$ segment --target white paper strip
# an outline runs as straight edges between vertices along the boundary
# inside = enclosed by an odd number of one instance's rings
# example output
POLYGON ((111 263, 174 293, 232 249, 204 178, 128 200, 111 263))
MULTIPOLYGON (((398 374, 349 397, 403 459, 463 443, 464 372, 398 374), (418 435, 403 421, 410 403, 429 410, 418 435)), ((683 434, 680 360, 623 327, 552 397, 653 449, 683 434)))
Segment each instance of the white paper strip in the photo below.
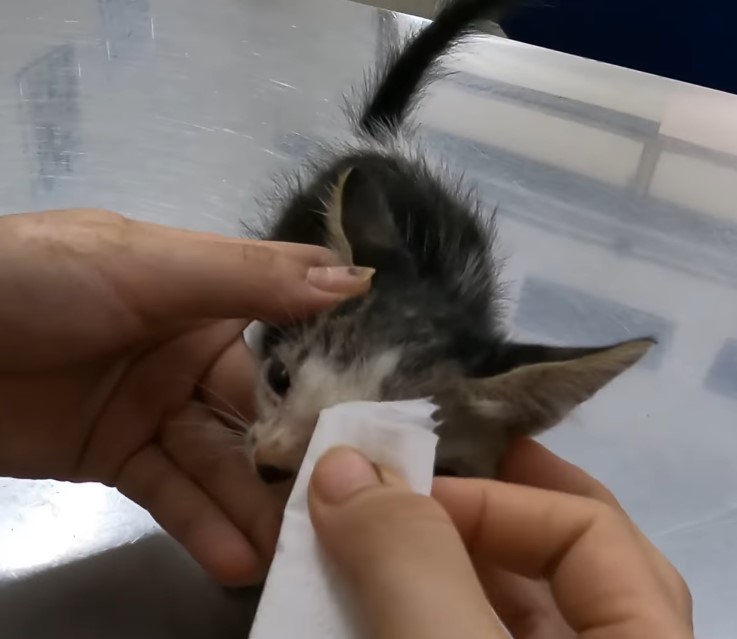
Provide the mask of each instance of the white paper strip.
POLYGON ((320 548, 310 521, 307 504, 308 483, 316 462, 323 453, 334 446, 349 445, 361 451, 374 462, 387 466, 401 473, 415 491, 428 495, 431 489, 437 436, 433 432, 435 425, 432 415, 436 407, 426 399, 401 402, 358 402, 339 405, 322 412, 291 495, 288 501, 276 551, 249 639, 349 639, 360 636, 339 580, 333 573, 320 548))

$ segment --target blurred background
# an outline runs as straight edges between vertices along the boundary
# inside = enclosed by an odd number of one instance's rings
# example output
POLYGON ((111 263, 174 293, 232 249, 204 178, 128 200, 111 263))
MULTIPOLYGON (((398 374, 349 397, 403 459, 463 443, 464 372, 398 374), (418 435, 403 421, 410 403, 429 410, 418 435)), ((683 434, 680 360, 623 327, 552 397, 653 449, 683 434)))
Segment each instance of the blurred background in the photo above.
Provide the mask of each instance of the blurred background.
MULTIPOLYGON (((696 3, 683 0, 521 0, 522 9, 499 21, 501 28, 510 38, 531 44, 737 94, 737 44, 733 36, 734 25, 737 20, 737 4, 728 0, 715 0, 705 3, 696 3)), ((364 3, 429 18, 438 10, 444 0, 358 0, 364 3)))

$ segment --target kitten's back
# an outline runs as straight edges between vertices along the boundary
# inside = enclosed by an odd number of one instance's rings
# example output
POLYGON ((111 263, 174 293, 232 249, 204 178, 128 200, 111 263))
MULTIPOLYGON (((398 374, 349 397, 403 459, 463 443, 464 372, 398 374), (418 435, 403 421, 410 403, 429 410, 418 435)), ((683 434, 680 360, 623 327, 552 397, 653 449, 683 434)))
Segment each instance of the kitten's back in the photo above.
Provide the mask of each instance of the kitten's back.
MULTIPOLYGON (((460 181, 452 182, 448 177, 436 175, 422 158, 408 159, 390 150, 368 150, 344 156, 337 162, 321 170, 308 187, 295 193, 279 217, 271 233, 272 240, 329 245, 326 205, 342 172, 349 168, 360 171, 375 185, 380 185, 381 206, 391 218, 396 235, 392 244, 354 242, 353 262, 377 269, 376 285, 381 287, 384 276, 408 285, 414 280, 431 282, 446 294, 448 302, 459 306, 480 321, 491 318, 490 292, 495 286, 495 270, 489 258, 493 240, 493 217, 489 214, 484 218, 478 203, 469 191, 464 191, 460 181)), ((372 218, 380 218, 384 211, 370 209, 371 204, 363 202, 361 211, 354 213, 361 228, 355 232, 367 234, 372 218)))

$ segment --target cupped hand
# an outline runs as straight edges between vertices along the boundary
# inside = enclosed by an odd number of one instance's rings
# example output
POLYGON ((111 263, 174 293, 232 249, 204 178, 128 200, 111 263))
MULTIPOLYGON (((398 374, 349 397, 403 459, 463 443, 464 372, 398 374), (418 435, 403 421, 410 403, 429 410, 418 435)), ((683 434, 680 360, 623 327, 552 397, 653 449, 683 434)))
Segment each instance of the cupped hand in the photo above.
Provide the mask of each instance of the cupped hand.
POLYGON ((116 214, 97 210, 68 210, 0 217, 0 476, 103 482, 118 488, 145 508, 215 577, 228 584, 246 584, 260 579, 273 551, 282 508, 252 472, 236 431, 225 427, 249 418, 255 363, 241 336, 250 320, 286 321, 323 310, 369 288, 367 274, 336 266, 331 252, 315 247, 234 239, 133 221, 116 214))
POLYGON ((310 506, 313 523, 326 551, 350 587, 372 637, 429 639, 455 637, 486 639, 509 636, 504 627, 517 639, 559 639, 577 637, 589 639, 693 639, 690 594, 679 574, 632 523, 606 488, 575 466, 561 460, 535 442, 525 441, 512 448, 501 476, 508 482, 464 479, 437 479, 432 498, 412 493, 402 479, 388 469, 376 467, 356 452, 346 448, 329 451, 316 466, 310 488, 310 506))

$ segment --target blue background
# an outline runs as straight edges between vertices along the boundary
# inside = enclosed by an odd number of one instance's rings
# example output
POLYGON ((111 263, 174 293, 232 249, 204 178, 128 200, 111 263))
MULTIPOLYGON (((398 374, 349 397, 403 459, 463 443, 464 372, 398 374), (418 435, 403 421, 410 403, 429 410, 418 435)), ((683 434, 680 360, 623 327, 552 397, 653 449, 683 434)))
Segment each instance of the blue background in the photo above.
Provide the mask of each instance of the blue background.
POLYGON ((502 21, 502 27, 510 38, 570 53, 730 92, 737 93, 737 2, 719 0, 697 3, 680 0, 533 0, 535 4, 520 10, 502 21))

